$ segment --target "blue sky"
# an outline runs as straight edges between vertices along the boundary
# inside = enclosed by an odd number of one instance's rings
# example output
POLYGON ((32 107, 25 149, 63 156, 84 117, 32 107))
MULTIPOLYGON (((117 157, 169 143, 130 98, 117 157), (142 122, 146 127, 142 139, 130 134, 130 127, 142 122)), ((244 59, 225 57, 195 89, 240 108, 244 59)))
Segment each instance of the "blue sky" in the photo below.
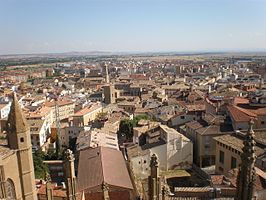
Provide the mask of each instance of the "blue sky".
POLYGON ((208 51, 239 50, 243 51, 256 50, 266 50, 266 0, 0 0, 0 54, 27 53, 46 53, 80 51, 144 52, 175 51, 179 52, 186 51, 208 51))

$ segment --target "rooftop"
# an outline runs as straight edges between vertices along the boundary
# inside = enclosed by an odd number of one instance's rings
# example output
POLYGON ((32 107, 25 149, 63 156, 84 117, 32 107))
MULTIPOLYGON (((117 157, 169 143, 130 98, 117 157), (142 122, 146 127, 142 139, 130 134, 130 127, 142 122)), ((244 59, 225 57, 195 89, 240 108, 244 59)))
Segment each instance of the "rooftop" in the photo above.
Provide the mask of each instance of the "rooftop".
MULTIPOLYGON (((243 144, 243 140, 240 139, 236 137, 229 135, 223 135, 221 136, 215 137, 214 140, 216 140, 216 141, 226 145, 232 148, 232 149, 236 149, 238 151, 242 153, 243 152, 242 149, 244 145, 243 144)), ((255 148, 255 152, 257 156, 262 154, 263 152, 264 154, 264 150, 256 146, 255 148)))
POLYGON ((94 149, 87 149, 80 152, 79 164, 78 171, 79 171, 78 176, 78 191, 85 191, 85 193, 89 192, 93 187, 101 186, 104 182, 109 185, 120 187, 128 189, 133 189, 133 187, 127 170, 125 161, 121 152, 121 151, 116 150, 109 148, 103 147, 99 147, 94 149))

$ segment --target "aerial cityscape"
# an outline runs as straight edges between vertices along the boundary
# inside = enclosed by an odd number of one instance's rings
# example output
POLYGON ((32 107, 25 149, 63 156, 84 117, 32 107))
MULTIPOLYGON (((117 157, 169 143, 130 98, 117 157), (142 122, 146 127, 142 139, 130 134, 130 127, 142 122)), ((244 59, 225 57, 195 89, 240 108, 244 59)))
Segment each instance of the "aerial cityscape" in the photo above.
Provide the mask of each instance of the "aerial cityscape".
POLYGON ((38 0, 12 0, 0 2, 0 25, 1 29, 0 46, 0 200, 266 200, 266 1, 262 0, 89 0, 38 0))

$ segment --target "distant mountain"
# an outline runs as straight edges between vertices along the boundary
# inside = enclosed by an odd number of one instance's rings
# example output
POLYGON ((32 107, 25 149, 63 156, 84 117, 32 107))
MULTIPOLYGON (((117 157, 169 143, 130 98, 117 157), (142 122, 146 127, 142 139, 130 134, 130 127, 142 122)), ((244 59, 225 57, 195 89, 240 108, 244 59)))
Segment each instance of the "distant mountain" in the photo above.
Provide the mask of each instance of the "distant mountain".
POLYGON ((213 51, 183 52, 173 52, 175 51, 169 52, 120 52, 98 51, 81 52, 77 51, 70 51, 72 52, 54 53, 50 53, 28 54, 18 54, 0 55, 0 60, 13 59, 17 59, 38 58, 65 58, 72 57, 89 56, 87 57, 94 56, 146 56, 167 56, 165 55, 172 56, 185 56, 204 55, 221 55, 226 56, 231 55, 229 56, 238 55, 245 56, 249 55, 264 56, 266 55, 265 51, 238 51, 213 51))

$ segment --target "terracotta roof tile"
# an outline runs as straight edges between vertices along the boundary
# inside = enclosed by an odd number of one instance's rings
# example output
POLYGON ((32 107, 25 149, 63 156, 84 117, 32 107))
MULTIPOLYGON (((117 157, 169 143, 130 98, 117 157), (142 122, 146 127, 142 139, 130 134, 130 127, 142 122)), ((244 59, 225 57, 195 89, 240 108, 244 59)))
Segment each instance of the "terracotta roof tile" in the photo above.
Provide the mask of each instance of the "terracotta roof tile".
POLYGON ((103 182, 113 186, 129 189, 133 189, 133 188, 126 166, 125 161, 121 152, 117 150, 109 148, 103 147, 100 147, 92 149, 87 149, 80 152, 78 180, 78 191, 90 190, 92 188, 102 185, 103 182))
POLYGON ((245 112, 244 112, 236 106, 230 106, 232 105, 228 106, 227 105, 227 109, 229 112, 234 121, 239 122, 246 122, 250 121, 251 117, 253 118, 254 116, 255 115, 251 116, 249 115, 245 112))

